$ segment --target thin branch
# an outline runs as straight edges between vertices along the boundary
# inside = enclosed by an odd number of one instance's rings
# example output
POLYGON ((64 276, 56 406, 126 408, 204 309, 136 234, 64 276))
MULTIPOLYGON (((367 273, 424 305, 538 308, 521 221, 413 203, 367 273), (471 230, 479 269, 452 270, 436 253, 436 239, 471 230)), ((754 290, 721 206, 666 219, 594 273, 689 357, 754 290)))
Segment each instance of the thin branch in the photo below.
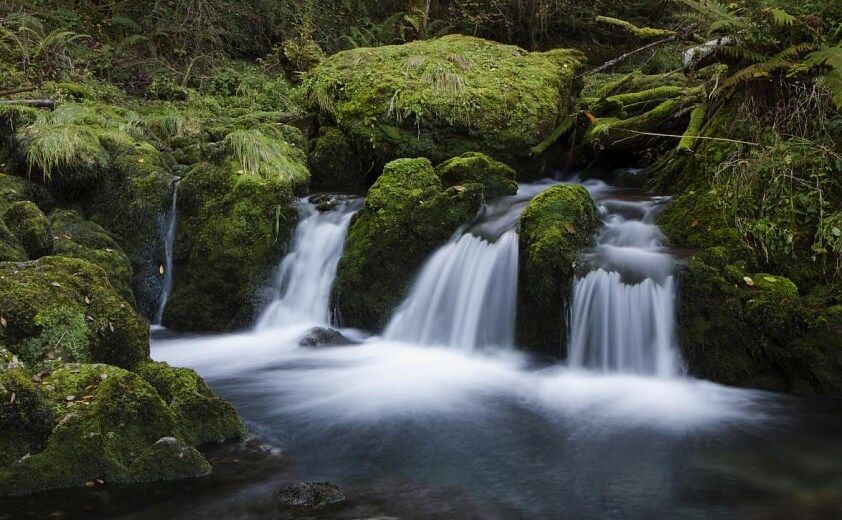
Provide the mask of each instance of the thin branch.
POLYGON ((0 96, 7 96, 22 93, 28 92, 36 90, 36 86, 28 86, 24 87, 20 87, 7 90, 0 91, 0 96))
POLYGON ((576 76, 578 78, 587 75, 604 71, 624 61, 634 55, 654 47, 675 41, 678 39, 678 35, 672 35, 672 36, 650 43, 639 48, 628 52, 607 62, 596 68, 585 72, 576 76))
MULTIPOLYGON (((667 137, 682 138, 683 135, 670 134, 640 131, 622 128, 612 128, 611 131, 621 131, 641 135, 660 137, 667 137)), ((759 143, 733 139, 701 136, 696 136, 692 139, 702 139, 706 140, 730 142, 755 146, 766 147, 759 143)))

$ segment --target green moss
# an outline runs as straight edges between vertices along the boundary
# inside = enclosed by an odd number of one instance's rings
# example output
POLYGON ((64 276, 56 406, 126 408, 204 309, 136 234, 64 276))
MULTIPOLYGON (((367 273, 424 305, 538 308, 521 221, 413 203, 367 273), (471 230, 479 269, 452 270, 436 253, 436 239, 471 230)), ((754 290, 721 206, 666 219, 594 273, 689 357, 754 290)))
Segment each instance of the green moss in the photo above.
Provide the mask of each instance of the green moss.
POLYGON ((21 368, 7 368, 7 364, 0 365, 0 468, 6 467, 27 454, 41 451, 53 424, 53 413, 34 385, 26 371, 21 368))
POLYGON ((78 329, 79 315, 83 316, 89 342, 83 358, 126 367, 133 367, 148 356, 148 325, 113 289, 106 274, 101 268, 83 260, 58 257, 45 257, 38 260, 22 264, 0 263, 0 294, 5 295, 0 302, 0 313, 6 320, 7 326, 0 329, 0 341, 4 341, 10 350, 17 353, 32 338, 42 338, 45 345, 57 332, 53 330, 43 337, 45 325, 68 327, 67 335, 76 341, 86 335, 78 329))
POLYGON ((343 133, 334 127, 322 127, 318 136, 311 142, 309 156, 309 163, 312 174, 312 187, 316 189, 331 190, 358 189, 364 187, 369 168, 365 167, 361 158, 343 133))
POLYGON ((49 221, 35 204, 29 201, 11 203, 2 217, 11 232, 16 238, 25 251, 29 258, 36 259, 50 254, 53 249, 53 236, 49 221))
POLYGON ((452 186, 473 183, 483 185, 483 196, 488 199, 506 195, 514 195, 517 191, 515 180, 516 173, 512 168, 500 162, 494 160, 485 154, 476 152, 469 152, 448 160, 435 167, 435 173, 441 180, 444 186, 452 186))
POLYGON ((193 445, 197 445, 213 442, 220 442, 241 437, 244 432, 244 427, 233 407, 215 395, 200 377, 192 370, 184 368, 174 368, 164 363, 149 362, 140 366, 137 372, 156 389, 158 393, 177 416, 183 439, 193 445))
POLYGON ((352 49, 328 57, 305 78, 310 104, 349 137, 357 149, 370 151, 369 156, 382 163, 395 158, 424 156, 436 163, 469 151, 480 151, 525 171, 530 171, 528 150, 543 141, 569 112, 576 87, 573 76, 584 60, 580 52, 559 49, 545 53, 529 53, 520 48, 460 35, 451 35, 439 39, 421 40, 397 46, 352 49))
POLYGON ((639 27, 625 20, 603 16, 597 16, 595 20, 600 23, 618 28, 638 38, 645 40, 663 38, 674 35, 675 31, 648 27, 639 27))
POLYGON ((382 174, 370 189, 365 205, 355 217, 350 227, 345 252, 340 262, 334 289, 334 299, 339 318, 344 325, 376 330, 383 326, 392 311, 400 301, 413 277, 425 258, 452 235, 458 227, 474 216, 482 201, 483 185, 471 183, 445 189, 429 161, 429 159, 400 159, 387 164, 382 174))
POLYGON ((183 466, 174 463, 170 450, 150 450, 161 438, 178 436, 177 419, 149 384, 138 376, 122 369, 105 365, 75 365, 71 364, 57 369, 41 381, 40 388, 56 417, 56 422, 43 450, 11 464, 0 471, 0 495, 27 493, 40 490, 81 485, 96 478, 109 482, 129 482, 154 479, 157 475, 153 470, 155 454, 159 455, 161 478, 174 478, 173 468, 180 468, 180 475, 189 476, 206 473, 208 462, 192 453, 183 466))
POLYGON ((26 252, 20 244, 15 235, 9 229, 6 225, 4 220, 0 217, 0 262, 10 261, 15 262, 26 261, 28 258, 26 252))
POLYGON ((59 306, 46 308, 38 313, 32 323, 39 328, 40 332, 37 336, 30 337, 20 342, 16 349, 22 359, 31 366, 48 360, 59 359, 71 362, 89 362, 91 335, 87 327, 85 315, 78 309, 67 308, 59 306))
POLYGON ((71 210, 57 210, 50 217, 51 228, 55 239, 54 244, 53 255, 74 258, 79 258, 100 266, 105 270, 112 286, 127 302, 134 303, 134 297, 131 286, 132 278, 132 267, 128 257, 122 250, 116 239, 106 230, 94 222, 84 220, 78 212, 71 210))
POLYGON ((211 472, 211 466, 201 453, 196 449, 173 437, 165 437, 158 441, 133 461, 129 469, 130 479, 135 482, 168 481, 199 477, 207 475, 211 472))
MULTIPOLYGON (((294 175, 272 169, 262 162, 263 154, 237 150, 233 137, 215 163, 203 163, 192 168, 179 186, 179 229, 176 244, 175 271, 175 288, 164 315, 164 322, 167 326, 189 330, 217 330, 245 326, 251 322, 256 311, 258 293, 282 255, 295 221, 296 213, 293 207, 293 193, 301 191, 306 183, 307 169, 303 152, 279 134, 262 128, 259 148, 268 143, 273 145, 272 158, 283 156, 283 161, 290 164, 294 175)), ((298 130, 287 128, 281 131, 300 136, 298 130)))
POLYGON ((690 121, 677 147, 678 152, 687 154, 692 153, 696 146, 697 138, 702 128, 707 112, 707 104, 702 104, 697 107, 691 112, 690 121))
POLYGON ((593 244, 594 235, 600 224, 595 204, 588 193, 582 186, 570 185, 560 185, 551 188, 535 197, 527 206, 520 219, 520 232, 517 336, 519 345, 532 351, 554 357, 564 357, 567 331, 566 327, 568 300, 574 275, 574 266, 580 251, 593 244))
POLYGON ((43 211, 48 211, 53 206, 54 202, 51 195, 43 188, 24 178, 0 173, 0 214, 1 216, 12 203, 25 201, 27 200, 35 202, 43 211))

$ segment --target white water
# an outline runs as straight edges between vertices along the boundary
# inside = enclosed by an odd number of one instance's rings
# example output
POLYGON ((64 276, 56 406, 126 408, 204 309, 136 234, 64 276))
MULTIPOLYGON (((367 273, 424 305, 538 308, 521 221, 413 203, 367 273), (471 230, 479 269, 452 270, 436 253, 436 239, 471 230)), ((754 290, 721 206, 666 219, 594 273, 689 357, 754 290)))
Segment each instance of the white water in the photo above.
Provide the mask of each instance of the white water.
POLYGON ((171 187, 172 195, 171 205, 166 217, 164 240, 165 257, 164 272, 164 277, 161 292, 159 296, 156 310, 152 325, 161 325, 164 311, 172 291, 174 278, 173 267, 173 251, 178 222, 177 213, 177 195, 180 178, 177 178, 172 181, 171 187))
POLYGON ((587 183, 601 207, 605 227, 598 236, 596 250, 586 262, 591 271, 575 280, 570 309, 569 362, 572 367, 609 372, 618 372, 652 376, 672 377, 682 374, 681 361, 675 345, 674 305, 675 291, 673 276, 674 260, 665 249, 663 235, 653 222, 659 200, 625 200, 613 196, 603 183, 587 183))
POLYGON ((328 324, 330 320, 329 303, 331 290, 351 219, 362 204, 361 199, 342 200, 334 210, 319 212, 311 202, 299 201, 301 219, 295 230, 289 254, 284 257, 277 271, 270 302, 261 315, 256 326, 257 330, 305 323, 316 324, 328 324))

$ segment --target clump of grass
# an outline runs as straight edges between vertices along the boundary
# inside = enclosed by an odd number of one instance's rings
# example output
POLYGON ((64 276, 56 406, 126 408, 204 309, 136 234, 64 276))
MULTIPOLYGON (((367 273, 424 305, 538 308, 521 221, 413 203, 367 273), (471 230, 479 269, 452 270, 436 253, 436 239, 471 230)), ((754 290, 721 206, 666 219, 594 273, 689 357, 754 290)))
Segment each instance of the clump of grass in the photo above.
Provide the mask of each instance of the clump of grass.
POLYGON ((471 60, 467 57, 462 54, 452 53, 446 58, 453 63, 462 70, 466 71, 473 68, 473 64, 471 60))
POLYGON ((416 71, 422 68, 428 59, 424 56, 415 55, 417 56, 412 56, 405 62, 404 66, 404 70, 409 71, 416 71))
POLYGON ((33 169, 40 172, 46 181, 51 179, 54 173, 59 172, 64 168, 70 168, 82 165, 89 166, 105 167, 109 160, 109 154, 102 145, 96 133, 88 126, 69 126, 46 123, 41 124, 37 122, 25 132, 31 139, 25 155, 31 173, 33 169))
POLYGON ((259 128, 235 130, 227 135, 222 146, 238 165, 242 174, 269 179, 275 176, 290 182, 298 182, 307 179, 308 173, 304 164, 303 152, 284 140, 280 132, 267 125, 263 125, 259 128))
POLYGON ((441 93, 450 94, 456 93, 462 90, 465 86, 465 79, 459 74, 451 71, 445 67, 437 65, 427 68, 421 78, 428 83, 441 93))

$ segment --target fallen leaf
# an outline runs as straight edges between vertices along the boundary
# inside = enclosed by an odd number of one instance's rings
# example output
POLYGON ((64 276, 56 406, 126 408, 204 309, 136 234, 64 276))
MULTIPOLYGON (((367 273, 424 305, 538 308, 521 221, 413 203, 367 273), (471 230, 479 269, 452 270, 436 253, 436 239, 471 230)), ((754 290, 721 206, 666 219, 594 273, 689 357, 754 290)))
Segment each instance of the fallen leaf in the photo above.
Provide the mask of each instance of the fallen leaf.
POLYGON ((565 224, 565 229, 568 234, 570 234, 575 235, 577 231, 576 232, 576 228, 570 223, 566 223, 568 224, 565 224))
POLYGON ((165 271, 165 269, 163 265, 160 265, 159 268, 159 274, 163 275, 165 271))
POLYGON ((87 305, 90 305, 91 303, 91 301, 89 297, 87 296, 85 296, 84 300, 87 305))
POLYGON ((54 281, 50 283, 51 286, 56 287, 62 287, 60 283, 54 281))
POLYGON ((773 277, 769 276, 765 276, 764 279, 764 280, 771 283, 776 283, 777 281, 777 279, 773 277))
POLYGON ((109 252, 114 252, 115 250, 111 248, 105 248, 105 251, 111 253, 109 252))
POLYGON ((69 402, 71 402, 75 400, 75 396, 73 395, 67 395, 66 397, 65 395, 65 400, 69 402))
POLYGON ((755 283, 752 278, 746 276, 743 279, 746 284, 746 285, 750 286, 750 287, 755 285, 755 283))
POLYGON ((0 317, 0 326, 4 327, 3 328, 7 327, 7 322, 5 318, 1 316, 0 317))
POLYGON ((693 221, 690 225, 690 227, 696 227, 699 223, 699 221, 697 220, 693 220, 693 221))
POLYGON ((100 379, 104 381, 105 380, 108 378, 108 374, 107 373, 103 373, 100 375, 100 379))
POLYGON ((14 392, 12 392, 10 399, 9 404, 13 404, 15 402, 16 398, 16 393, 14 392))
POLYGON ((143 163, 145 162, 145 159, 141 157, 141 158, 138 159, 137 162, 142 164, 143 163))
POLYGON ((110 321, 109 324, 109 328, 111 332, 114 332, 115 329, 112 323, 110 321))

